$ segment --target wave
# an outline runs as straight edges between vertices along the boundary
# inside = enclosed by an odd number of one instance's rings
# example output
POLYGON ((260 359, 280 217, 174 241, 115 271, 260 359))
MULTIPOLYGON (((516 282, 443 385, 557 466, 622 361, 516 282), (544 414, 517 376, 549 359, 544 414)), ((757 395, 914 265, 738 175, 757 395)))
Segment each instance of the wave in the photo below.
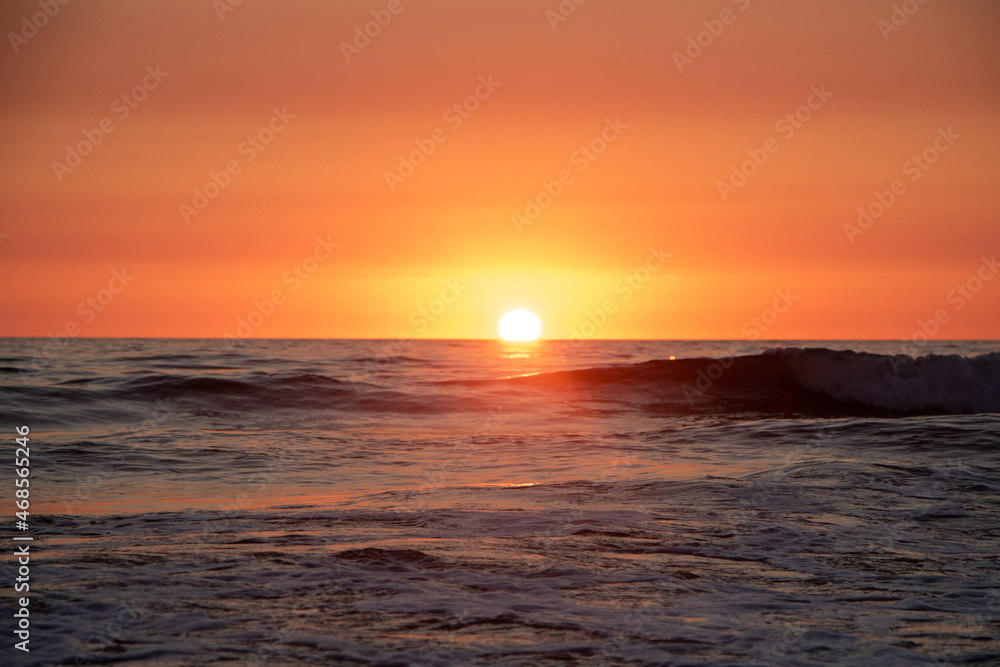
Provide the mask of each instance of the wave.
POLYGON ((970 357, 955 355, 929 355, 915 358, 904 355, 892 356, 822 349, 777 350, 773 354, 793 369, 800 384, 808 390, 816 391, 841 401, 905 412, 940 411, 951 413, 1000 412, 1000 352, 970 357))
POLYGON ((65 416, 70 412, 86 421, 86 415, 107 417, 106 410, 131 408, 142 413, 186 414, 190 413, 205 416, 224 413, 265 413, 276 410, 329 410, 354 413, 440 414, 459 411, 477 411, 489 408, 486 404, 474 398, 447 392, 416 391, 403 387, 383 386, 346 376, 341 379, 318 373, 280 373, 256 372, 223 376, 185 373, 172 374, 140 372, 125 378, 118 376, 99 376, 71 379, 47 385, 0 385, 0 404, 8 405, 23 419, 30 410, 56 411, 65 416), (97 408, 106 411, 98 416, 97 408))
POLYGON ((263 411, 275 409, 329 409, 359 412, 387 412, 410 413, 445 412, 456 407, 456 403, 448 397, 388 389, 358 380, 339 379, 316 373, 290 374, 256 372, 248 375, 231 378, 200 376, 151 374, 122 383, 112 393, 119 399, 135 398, 149 400, 177 401, 182 405, 196 403, 207 409, 246 411, 263 411))
POLYGON ((914 358, 907 355, 887 355, 820 348, 776 348, 761 354, 714 359, 654 360, 637 364, 557 372, 515 379, 521 383, 550 387, 608 388, 651 397, 648 407, 681 412, 739 412, 874 415, 1000 413, 1000 352, 968 357, 957 355, 930 355, 914 358))
POLYGON ((661 360, 551 372, 504 379, 419 381, 419 373, 410 373, 415 382, 378 384, 358 379, 346 371, 340 378, 320 373, 289 373, 263 372, 213 374, 145 372, 68 379, 54 384, 0 385, 0 400, 20 409, 39 408, 66 411, 111 401, 104 409, 117 409, 128 403, 176 402, 181 412, 196 406, 199 412, 265 412, 276 409, 303 409, 366 413, 430 414, 472 412, 517 406, 529 410, 536 406, 555 415, 566 409, 618 411, 620 406, 661 414, 860 416, 894 416, 916 414, 1000 413, 1000 352, 976 356, 934 355, 916 357, 814 348, 776 348, 760 354, 734 357, 661 360), (580 398, 606 404, 581 408, 580 398))

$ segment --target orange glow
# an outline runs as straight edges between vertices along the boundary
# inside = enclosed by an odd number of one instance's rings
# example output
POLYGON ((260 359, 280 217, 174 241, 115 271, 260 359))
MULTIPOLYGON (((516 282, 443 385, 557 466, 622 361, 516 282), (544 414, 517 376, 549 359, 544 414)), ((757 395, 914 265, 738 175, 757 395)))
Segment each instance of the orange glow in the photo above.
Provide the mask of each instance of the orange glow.
MULTIPOLYGON (((0 248, 0 335, 397 338, 496 338, 496 315, 522 305, 545 316, 545 338, 748 338, 903 338, 945 308, 944 338, 998 338, 1000 280, 987 279, 961 307, 950 297, 999 252, 1000 92, 996 84, 998 5, 967 0, 922 4, 903 26, 885 31, 892 3, 706 2, 588 2, 560 21, 557 2, 471 3, 437 0, 410 3, 361 48, 351 45, 380 2, 242 3, 222 13, 206 0, 148 3, 68 3, 28 40, 4 46, 0 248), (772 307, 777 289, 799 297, 767 329, 749 323, 772 307), (725 9, 735 18, 703 46, 689 47, 725 9), (135 279, 108 285, 121 270, 135 279)), ((2 33, 18 34, 39 5, 27 0, 2 3, 2 33)))

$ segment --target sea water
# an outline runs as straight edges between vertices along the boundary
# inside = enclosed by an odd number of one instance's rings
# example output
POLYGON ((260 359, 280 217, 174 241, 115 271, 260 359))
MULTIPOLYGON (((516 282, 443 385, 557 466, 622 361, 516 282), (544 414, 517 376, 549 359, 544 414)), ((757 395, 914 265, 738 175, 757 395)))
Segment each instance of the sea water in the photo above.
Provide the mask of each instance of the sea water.
MULTIPOLYGON (((935 342, 906 357, 899 342, 551 341, 520 345, 491 341, 383 341, 76 339, 60 347, 41 339, 0 339, 0 402, 9 457, 0 478, 0 505, 10 514, 8 536, 30 537, 30 652, 16 651, 11 613, 5 613, 4 656, 16 664, 283 665, 1000 665, 1000 358, 997 342, 935 342), (27 531, 15 530, 14 452, 18 426, 30 427, 30 513, 27 531)), ((15 609, 16 562, 3 560, 5 609, 15 609)))

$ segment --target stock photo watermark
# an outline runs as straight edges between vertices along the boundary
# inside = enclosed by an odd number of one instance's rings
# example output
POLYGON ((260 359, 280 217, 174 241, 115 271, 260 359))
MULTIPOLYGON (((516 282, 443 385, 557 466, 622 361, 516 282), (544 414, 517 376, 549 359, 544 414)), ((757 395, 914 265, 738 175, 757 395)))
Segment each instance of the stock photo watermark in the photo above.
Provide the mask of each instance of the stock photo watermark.
POLYGON ((235 11, 237 7, 241 6, 245 0, 213 0, 212 6, 215 10, 220 22, 225 20, 227 14, 235 11))
POLYGON ((290 446, 283 446, 272 449, 264 468, 243 479, 246 490, 233 496, 231 501, 218 505, 210 510, 216 513, 211 519, 200 521, 200 532, 191 533, 191 547, 193 555, 202 558, 210 557, 211 550, 214 545, 209 539, 210 535, 239 531, 240 513, 249 509, 255 501, 264 498, 265 491, 277 481, 277 474, 284 472, 286 464, 291 461, 290 446))
MULTIPOLYGON (((674 51, 672 56, 679 73, 683 74, 686 67, 692 65, 724 32, 727 26, 731 25, 735 22, 739 15, 730 8, 726 8, 721 11, 717 18, 703 20, 702 25, 706 28, 688 37, 683 51, 674 51)), ((750 6, 751 0, 731 0, 743 12, 750 6)))
POLYGON ((570 349, 578 349, 595 336, 608 322, 611 317, 619 312, 621 305, 628 301, 649 282, 653 275, 660 270, 673 255, 664 251, 662 244, 658 247, 649 246, 646 260, 630 272, 622 276, 613 286, 613 292, 619 296, 606 298, 599 307, 585 312, 586 318, 577 325, 571 327, 568 342, 560 341, 557 346, 557 350, 564 362, 570 349))
POLYGON ((444 462, 434 471, 427 470, 424 475, 428 482, 417 489, 411 490, 408 496, 410 510, 422 510, 426 506, 423 497, 444 486, 449 477, 458 465, 469 460, 476 451, 482 446, 477 440, 494 434, 507 422, 507 418, 499 407, 490 411, 488 416, 473 433, 458 441, 452 447, 450 452, 454 457, 444 462))
MULTIPOLYGON (((749 178, 756 174, 782 146, 775 137, 769 137, 763 143, 761 147, 746 149, 749 158, 738 165, 732 165, 730 176, 726 181, 720 180, 716 183, 717 190, 723 202, 727 202, 730 196, 747 183, 749 178)), ((823 85, 812 85, 810 89, 810 94, 804 103, 775 122, 774 127, 785 141, 789 140, 812 118, 814 113, 822 108, 834 94, 823 85)))
MULTIPOLYGON (((236 343, 248 338, 276 313, 280 306, 286 303, 287 295, 282 287, 274 287, 264 298, 252 300, 253 307, 246 316, 239 316, 236 321, 235 334, 225 332, 222 337, 231 351, 236 343)), ((301 260, 295 263, 281 274, 281 284, 288 286, 288 292, 295 292, 318 270, 321 264, 329 260, 339 245, 330 241, 330 234, 325 237, 317 237, 313 250, 301 260)))
MULTIPOLYGON (((17 611, 12 615, 16 620, 16 627, 14 633, 21 641, 14 644, 15 648, 24 652, 30 652, 28 645, 30 641, 30 542, 34 540, 32 535, 16 535, 11 538, 14 543, 18 575, 13 586, 14 592, 24 594, 16 599, 17 611)), ((14 487, 16 528, 22 531, 27 531, 29 527, 30 503, 30 429, 26 424, 15 428, 16 436, 13 443, 17 446, 14 453, 14 466, 15 480, 14 487)))
MULTIPOLYGON (((125 462, 126 450, 122 449, 107 459, 92 465, 89 474, 77 476, 75 494, 69 496, 63 495, 62 499, 65 510, 69 513, 75 512, 76 506, 92 498, 94 493, 110 479, 118 466, 125 462)), ((130 440, 140 440, 149 436, 169 418, 181 414, 174 410, 169 398, 156 400, 151 411, 151 416, 128 429, 128 434, 123 439, 123 445, 128 448, 133 448, 138 445, 130 440)))
POLYGON ((382 31, 389 26, 395 16, 403 12, 405 6, 402 0, 390 0, 383 9, 371 10, 370 14, 374 19, 361 25, 355 26, 352 41, 341 41, 339 45, 347 63, 351 63, 353 57, 361 54, 362 50, 368 47, 374 39, 381 35, 382 31))
POLYGON ((740 329, 742 335, 751 340, 757 340, 777 322, 781 315, 787 312, 792 305, 802 296, 793 294, 789 288, 775 290, 776 296, 771 306, 762 310, 759 316, 752 316, 740 329))
MULTIPOLYGON (((414 139, 415 149, 405 155, 399 154, 396 171, 385 170, 384 177, 391 193, 395 191, 397 186, 415 173, 416 169, 425 163, 427 159, 436 152, 438 147, 448 139, 448 134, 442 127, 437 127, 424 138, 414 139)), ((442 118, 452 131, 458 130, 471 115, 480 108, 481 103, 489 99, 502 84, 494 80, 493 75, 478 76, 478 84, 471 94, 451 106, 443 113, 442 118)))
POLYGON ((561 0, 554 10, 549 8, 545 11, 544 16, 553 31, 557 29, 558 25, 566 21, 576 12, 577 8, 584 4, 588 0, 561 0))
MULTIPOLYGON (((873 191, 873 200, 866 206, 858 206, 858 218, 854 224, 844 223, 843 228, 849 242, 854 245, 856 239, 867 231, 897 202, 900 197, 908 192, 907 184, 901 179, 894 179, 885 191, 873 191)), ((904 176, 908 176, 910 183, 915 183, 939 160, 941 156, 951 148, 961 136, 949 126, 945 128, 939 127, 934 141, 919 153, 913 155, 900 166, 904 176)))
MULTIPOLYGON (((773 326, 802 296, 793 293, 790 287, 775 290, 775 297, 770 307, 763 308, 760 313, 748 319, 740 328, 741 334, 751 340, 757 340, 773 326)), ((726 371, 734 365, 736 357, 743 352, 745 346, 742 341, 733 341, 730 345, 728 356, 717 359, 706 367, 697 369, 695 385, 685 384, 681 389, 689 403, 695 403, 705 398, 705 394, 726 371)))
MULTIPOLYGON (((81 318, 84 324, 90 324, 133 282, 136 278, 123 267, 119 270, 112 270, 111 277, 105 286, 79 302, 75 311, 81 318)), ((71 339, 82 335, 84 329, 78 320, 68 320, 60 331, 48 334, 48 342, 41 347, 33 350, 31 363, 28 367, 19 369, 23 383, 28 383, 27 370, 41 371, 47 368, 51 362, 62 354, 68 347, 71 339)))
MULTIPOLYGON (((107 136, 114 132, 117 128, 113 119, 108 116, 100 120, 94 128, 82 130, 83 139, 72 145, 65 145, 66 153, 63 162, 53 161, 51 165, 57 181, 61 183, 66 175, 70 174, 83 163, 83 159, 93 153, 97 147, 103 143, 107 136)), ((145 67, 146 74, 138 84, 115 99, 110 105, 110 109, 116 116, 119 121, 123 121, 147 98, 148 94, 157 88, 171 73, 162 71, 158 64, 155 69, 151 66, 145 67)))
MULTIPOLYGON (((552 181, 541 180, 541 188, 536 195, 525 198, 525 207, 521 213, 515 212, 511 214, 511 221, 516 231, 520 234, 524 228, 535 222, 544 210, 550 207, 564 192, 567 187, 575 182, 576 177, 571 169, 562 169, 552 181)), ((624 131, 629 125, 622 122, 617 115, 614 119, 606 118, 600 133, 588 142, 579 146, 569 157, 570 164, 582 175, 608 148, 613 143, 618 140, 624 131)))
POLYGON ((921 7, 926 4, 927 0, 904 0, 901 4, 892 4, 892 11, 887 19, 881 19, 876 22, 876 26, 879 30, 882 36, 884 41, 888 41, 891 34, 900 30, 921 7))
MULTIPOLYGON (((990 257, 982 256, 979 267, 965 279, 955 284, 945 295, 946 307, 937 308, 929 318, 917 320, 915 329, 902 343, 901 353, 916 357, 922 349, 942 331, 952 320, 953 315, 963 310, 1000 272, 1000 266, 995 253, 990 257)), ((899 362, 892 358, 894 364, 899 362)))
POLYGON ((126 600, 121 603, 122 610, 111 620, 106 621, 101 628, 89 634, 89 642, 92 646, 89 652, 78 655, 73 664, 77 667, 89 667, 90 665, 103 664, 107 662, 107 658, 101 654, 111 647, 118 645, 125 641, 126 633, 148 612, 147 608, 141 606, 130 600, 126 600))
POLYGON ((413 333, 422 334, 441 316, 447 311, 450 305, 454 303, 469 286, 460 277, 445 280, 438 296, 415 309, 407 319, 412 329, 399 332, 395 340, 382 345, 380 354, 372 360, 367 360, 364 364, 362 373, 353 375, 349 378, 357 392, 361 392, 363 383, 379 374, 399 357, 403 355, 412 343, 413 333))
POLYGON ((782 466, 754 479, 750 486, 744 488, 739 496, 741 505, 751 508, 765 509, 771 499, 781 494, 783 490, 782 483, 794 480, 790 473, 795 468, 813 460, 838 455, 834 448, 837 446, 835 428, 827 423, 814 430, 806 444, 798 444, 788 449, 781 460, 782 466))
POLYGON ((37 35, 60 11, 62 7, 68 4, 71 0, 39 0, 37 4, 41 11, 31 14, 30 18, 26 15, 22 17, 20 29, 17 33, 9 31, 7 36, 15 54, 18 54, 22 46, 37 35))
POLYGON ((409 317, 409 322, 416 330, 418 334, 422 334, 440 316, 444 313, 449 305, 455 302, 468 285, 464 285, 458 277, 453 279, 446 280, 439 296, 433 299, 425 306, 420 307, 409 317))
POLYGON ((219 194, 232 183, 234 177, 242 173, 244 167, 255 160, 262 151, 282 132, 287 128, 296 115, 289 113, 286 106, 280 110, 275 107, 267 124, 254 133, 247 136, 236 148, 236 152, 244 160, 232 159, 227 161, 223 168, 217 171, 212 170, 208 171, 208 180, 201 188, 195 187, 190 204, 186 202, 179 203, 179 212, 186 225, 190 224, 192 217, 200 215, 219 194))

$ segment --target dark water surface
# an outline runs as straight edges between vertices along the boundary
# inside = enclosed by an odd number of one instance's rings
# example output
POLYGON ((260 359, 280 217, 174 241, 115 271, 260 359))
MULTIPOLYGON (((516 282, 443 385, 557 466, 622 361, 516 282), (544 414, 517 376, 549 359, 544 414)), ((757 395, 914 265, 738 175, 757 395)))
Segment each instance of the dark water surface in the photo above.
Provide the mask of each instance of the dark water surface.
MULTIPOLYGON (((3 625, 14 664, 283 665, 1000 665, 1000 356, 996 342, 937 342, 920 359, 899 356, 899 342, 694 342, 600 341, 513 346, 491 341, 250 341, 231 347, 218 340, 74 340, 58 351, 41 339, 2 339, 0 343, 0 405, 12 460, 16 425, 31 427, 31 530, 14 531, 14 467, 0 472, 0 502, 11 514, 7 535, 31 536, 31 653, 15 651, 10 613, 3 625)), ((3 560, 5 608, 14 609, 14 560, 3 560)))

